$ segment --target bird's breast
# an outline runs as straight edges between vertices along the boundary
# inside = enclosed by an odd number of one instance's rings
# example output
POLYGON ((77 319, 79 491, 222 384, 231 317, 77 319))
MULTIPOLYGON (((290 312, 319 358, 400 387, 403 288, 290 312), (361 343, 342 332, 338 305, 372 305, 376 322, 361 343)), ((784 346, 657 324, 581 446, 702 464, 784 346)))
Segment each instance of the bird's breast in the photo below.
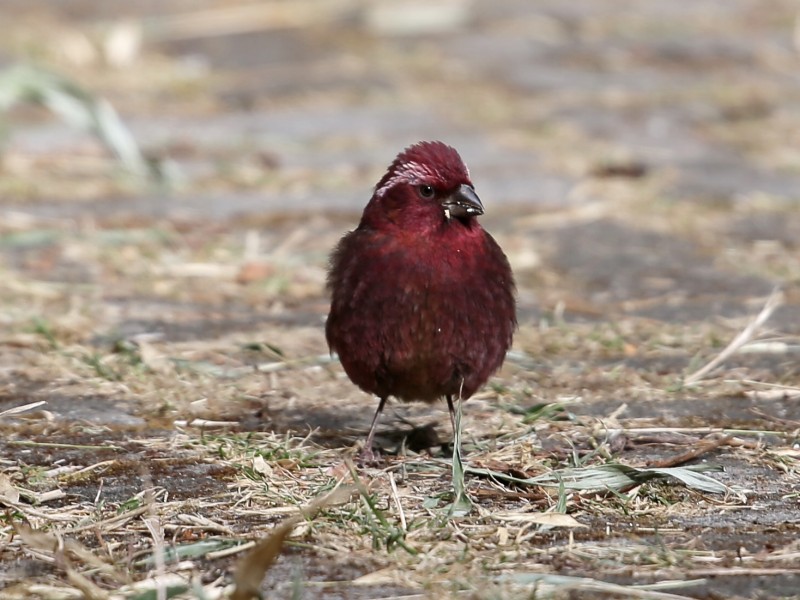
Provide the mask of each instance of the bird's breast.
POLYGON ((514 324, 513 283, 507 261, 491 239, 452 239, 445 236, 417 238, 353 239, 360 244, 358 253, 345 245, 334 266, 332 281, 333 301, 327 327, 328 338, 332 348, 337 351, 348 374, 363 389, 381 395, 393 395, 403 399, 432 400, 443 395, 464 392, 465 396, 471 395, 501 363, 510 342, 514 324))

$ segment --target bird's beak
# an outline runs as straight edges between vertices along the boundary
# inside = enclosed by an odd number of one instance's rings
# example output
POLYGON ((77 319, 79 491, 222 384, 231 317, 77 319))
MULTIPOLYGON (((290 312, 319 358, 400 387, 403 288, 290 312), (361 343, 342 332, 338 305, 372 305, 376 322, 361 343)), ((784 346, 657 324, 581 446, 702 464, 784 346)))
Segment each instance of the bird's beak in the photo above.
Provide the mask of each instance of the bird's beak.
POLYGON ((484 208, 479 198, 473 188, 463 183, 455 192, 443 200, 442 205, 448 218, 454 217, 459 218, 477 216, 484 214, 484 208))

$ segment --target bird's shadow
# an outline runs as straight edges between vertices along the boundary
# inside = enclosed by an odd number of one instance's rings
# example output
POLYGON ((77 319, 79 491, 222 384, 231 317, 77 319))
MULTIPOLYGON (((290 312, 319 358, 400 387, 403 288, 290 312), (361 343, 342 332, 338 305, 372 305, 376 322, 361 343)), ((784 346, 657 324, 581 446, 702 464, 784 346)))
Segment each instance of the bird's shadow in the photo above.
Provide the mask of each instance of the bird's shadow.
MULTIPOLYGON (((249 411, 239 417, 241 427, 248 431, 269 431, 282 434, 287 433, 305 437, 322 447, 347 449, 356 447, 365 441, 378 400, 370 408, 364 403, 346 404, 285 405, 281 403, 273 403, 264 398, 251 405, 249 411)), ((448 455, 451 441, 447 412, 422 404, 395 404, 384 409, 375 436, 375 446, 384 453, 397 454, 405 450, 448 455)))

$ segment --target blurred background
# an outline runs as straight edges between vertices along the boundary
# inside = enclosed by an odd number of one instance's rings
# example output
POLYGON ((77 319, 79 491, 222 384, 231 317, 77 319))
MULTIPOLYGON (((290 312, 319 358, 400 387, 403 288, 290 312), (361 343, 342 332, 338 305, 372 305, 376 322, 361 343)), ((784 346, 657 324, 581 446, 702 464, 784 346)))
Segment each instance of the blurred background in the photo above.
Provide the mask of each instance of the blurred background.
MULTIPOLYGON (((753 196, 786 197, 797 191, 799 159, 797 126, 798 60, 794 2, 786 1, 623 2, 594 0, 584 2, 437 0, 403 3, 357 0, 120 2, 5 0, 2 18, 10 26, 0 44, 0 64, 7 69, 20 63, 46 69, 113 105, 148 159, 159 162, 179 196, 189 193, 196 199, 187 208, 223 215, 253 212, 360 208, 375 178, 399 149, 418 139, 444 138, 463 153, 491 207, 525 204, 532 210, 582 204, 598 198, 576 186, 593 177, 646 177, 663 185, 661 197, 708 204, 753 202, 753 196)), ((25 102, 3 116, 3 199, 6 203, 37 199, 101 199, 113 203, 126 195, 125 211, 146 210, 119 173, 97 140, 25 102)))
MULTIPOLYGON (((119 341, 156 344, 138 358, 156 367, 182 360, 213 366, 248 363, 254 338, 285 356, 325 355, 322 322, 327 309, 324 283, 327 253, 344 231, 353 228, 375 182, 400 149, 420 139, 441 139, 461 151, 488 211, 483 221, 505 248, 519 279, 522 349, 541 356, 540 318, 611 323, 626 318, 690 325, 753 315, 776 284, 783 285, 788 302, 776 315, 781 332, 796 332, 800 177, 800 37, 796 4, 789 0, 630 1, 431 0, 406 2, 351 0, 185 0, 129 2, 3 0, 0 15, 6 25, 0 44, 0 233, 4 320, 10 331, 7 362, 42 367, 41 344, 79 344, 88 358, 78 367, 107 380, 123 379, 119 341), (199 343, 219 343, 206 352, 199 343)), ((635 341, 612 344, 623 360, 636 356, 642 347, 635 341)))

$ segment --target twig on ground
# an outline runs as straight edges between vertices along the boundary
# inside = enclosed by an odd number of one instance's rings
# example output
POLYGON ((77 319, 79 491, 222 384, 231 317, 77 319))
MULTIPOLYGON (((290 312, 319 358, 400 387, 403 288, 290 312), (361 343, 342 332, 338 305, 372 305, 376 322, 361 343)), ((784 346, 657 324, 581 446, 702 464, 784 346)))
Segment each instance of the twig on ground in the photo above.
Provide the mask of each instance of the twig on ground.
POLYGON ((714 440, 708 441, 704 440, 695 447, 679 455, 667 458, 648 462, 647 466, 653 468, 674 467, 695 459, 723 445, 729 444, 733 438, 727 435, 714 440))

